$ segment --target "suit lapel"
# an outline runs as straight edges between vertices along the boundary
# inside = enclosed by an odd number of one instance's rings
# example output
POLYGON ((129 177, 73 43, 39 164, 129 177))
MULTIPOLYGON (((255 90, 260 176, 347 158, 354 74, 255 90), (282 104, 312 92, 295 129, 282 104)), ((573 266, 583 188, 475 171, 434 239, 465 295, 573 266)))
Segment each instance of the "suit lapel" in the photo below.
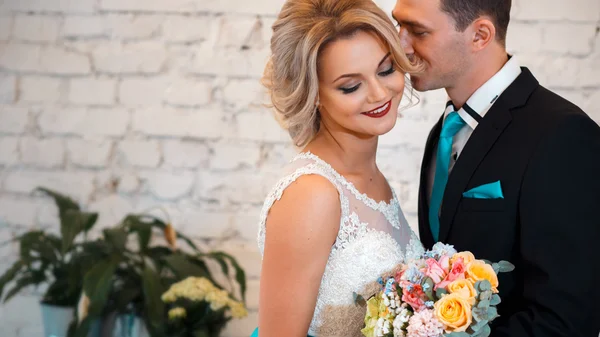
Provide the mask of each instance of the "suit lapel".
POLYGON ((523 105, 539 83, 526 68, 522 68, 522 73, 505 91, 497 100, 474 131, 464 148, 450 175, 443 198, 440 221, 440 241, 445 242, 451 229, 452 222, 457 211, 457 207, 470 180, 478 166, 506 128, 510 123, 512 119, 510 110, 523 105))
POLYGON ((431 131, 428 137, 421 166, 421 170, 420 179, 418 213, 420 238, 425 247, 429 248, 433 246, 434 242, 429 223, 428 211, 429 207, 428 200, 428 187, 429 173, 431 166, 431 159, 435 150, 436 151, 444 115, 442 115, 431 131))

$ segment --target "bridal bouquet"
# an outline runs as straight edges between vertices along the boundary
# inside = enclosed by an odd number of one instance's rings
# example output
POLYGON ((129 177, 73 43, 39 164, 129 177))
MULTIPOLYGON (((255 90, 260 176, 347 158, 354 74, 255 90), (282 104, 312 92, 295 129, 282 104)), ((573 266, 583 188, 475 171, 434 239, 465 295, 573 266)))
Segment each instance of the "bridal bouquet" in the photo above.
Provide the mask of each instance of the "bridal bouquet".
POLYGON ((361 332, 366 337, 487 337, 490 333, 489 323, 498 316, 496 306, 501 302, 498 292, 498 273, 512 271, 515 266, 505 261, 494 263, 476 259, 471 252, 457 252, 452 246, 438 243, 430 251, 426 251, 420 258, 408 261, 394 277, 380 278, 381 290, 366 301, 367 310, 364 321, 365 325, 361 332))

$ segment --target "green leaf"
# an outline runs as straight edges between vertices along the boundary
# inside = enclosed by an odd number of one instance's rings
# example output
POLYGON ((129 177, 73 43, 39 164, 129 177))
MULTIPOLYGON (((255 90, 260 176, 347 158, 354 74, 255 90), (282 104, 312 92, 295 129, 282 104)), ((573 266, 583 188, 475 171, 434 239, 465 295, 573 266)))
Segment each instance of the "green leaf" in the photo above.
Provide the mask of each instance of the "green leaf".
POLYGON ((496 274, 498 274, 499 270, 499 266, 498 263, 493 263, 492 266, 493 269, 496 274))
POLYGON ((37 252, 36 246, 37 247, 41 239, 45 234, 41 231, 31 231, 21 236, 20 241, 20 256, 23 262, 28 265, 39 258, 35 252, 37 252))
POLYGON ((489 307, 487 310, 487 318, 490 322, 491 321, 497 317, 498 317, 498 313, 496 308, 494 307, 489 307))
POLYGON ((21 260, 17 260, 0 278, 0 300, 2 297, 3 291, 5 286, 14 279, 24 266, 24 264, 21 260))
POLYGON ((480 301, 492 300, 491 299, 493 294, 491 290, 481 291, 478 297, 480 301))
POLYGON ((94 213, 81 212, 77 210, 67 210, 64 215, 61 221, 62 249, 64 255, 71 247, 75 238, 79 234, 87 228, 97 220, 98 214, 94 213))
POLYGON ((475 286, 476 288, 477 289, 482 292, 491 290, 491 283, 487 280, 481 280, 483 281, 478 281, 475 286))
POLYGON ((488 324, 488 320, 482 320, 476 323, 477 324, 473 324, 469 327, 475 332, 479 332, 484 326, 488 324))
POLYGON ((69 210, 75 210, 77 211, 81 209, 78 204, 70 198, 66 196, 43 187, 39 187, 35 189, 44 193, 54 199, 55 203, 59 210, 59 215, 62 221, 63 215, 69 210))
POLYGON ((515 267, 512 263, 503 260, 503 261, 498 262, 499 270, 500 273, 511 272, 515 269, 515 267))
POLYGON ((17 280, 15 286, 11 290, 7 292, 3 302, 4 303, 8 302, 10 299, 16 295, 24 288, 31 285, 38 284, 44 281, 43 274, 37 273, 29 273, 24 274, 21 278, 17 280))
POLYGON ((87 316, 87 317, 83 319, 81 323, 77 326, 73 335, 73 337, 88 337, 89 331, 92 325, 97 318, 90 315, 87 316))
POLYGON ((193 331, 193 337, 210 337, 209 333, 204 329, 201 329, 193 331))
POLYGON ((479 322, 485 320, 487 321, 487 309, 484 309, 476 307, 472 309, 472 316, 474 320, 474 321, 479 322))
POLYGON ((173 253, 173 254, 164 258, 167 265, 179 279, 183 279, 189 276, 206 277, 210 277, 210 275, 203 269, 194 264, 187 260, 185 256, 177 253, 173 253))
POLYGON ((487 309, 490 305, 490 301, 488 300, 484 300, 480 301, 477 305, 478 308, 487 309))
POLYGON ((496 306, 501 303, 501 299, 499 295, 498 294, 494 294, 491 299, 490 301, 490 305, 495 306, 496 306))
POLYGON ((127 233, 121 226, 116 228, 110 228, 103 231, 105 239, 113 248, 116 252, 121 253, 125 250, 126 245, 127 241, 127 233))
POLYGON ((151 225, 146 223, 145 223, 140 222, 136 223, 131 226, 131 230, 137 233, 139 244, 140 249, 141 251, 145 251, 148 247, 152 234, 152 227, 151 225))
POLYGON ((477 335, 473 336, 474 337, 488 337, 491 333, 491 329, 489 325, 486 325, 482 328, 481 328, 477 335))
POLYGON ((83 289, 85 293, 90 299, 89 316, 96 316, 100 314, 104 308, 106 302, 112 285, 113 276, 120 261, 118 258, 114 256, 108 260, 98 262, 91 270, 86 273, 83 283, 83 289))
POLYGON ((235 271, 235 279, 239 286, 240 286, 240 290, 243 302, 245 303, 246 299, 246 291, 247 289, 245 272, 234 257, 226 253, 222 252, 215 252, 211 254, 213 255, 221 256, 226 258, 233 267, 235 271))
POLYGON ((446 334, 445 333, 444 337, 471 337, 468 333, 464 332, 452 332, 454 333, 446 334))
POLYGON ((448 294, 448 291, 446 289, 442 288, 438 288, 437 290, 436 288, 436 297, 439 299, 441 299, 442 296, 448 294))
POLYGON ((162 294, 164 290, 160 280, 160 276, 152 269, 150 267, 146 266, 142 274, 142 282, 144 297, 144 302, 146 314, 148 321, 148 323, 155 326, 160 323, 164 315, 164 304, 161 299, 162 294))

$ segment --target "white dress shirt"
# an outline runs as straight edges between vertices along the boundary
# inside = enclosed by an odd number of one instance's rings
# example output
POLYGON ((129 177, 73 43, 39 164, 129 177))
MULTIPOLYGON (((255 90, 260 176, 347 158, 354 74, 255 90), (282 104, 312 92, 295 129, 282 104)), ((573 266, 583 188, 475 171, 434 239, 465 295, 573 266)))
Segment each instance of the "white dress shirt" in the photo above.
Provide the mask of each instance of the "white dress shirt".
MULTIPOLYGON (((512 56, 504 66, 491 78, 478 89, 472 95, 458 112, 461 118, 468 124, 460 130, 453 138, 452 153, 450 160, 450 171, 451 171, 470 137, 476 127, 493 105, 496 100, 514 81, 521 73, 521 69, 516 57, 512 56)), ((435 175, 437 152, 437 146, 432 155, 428 184, 428 201, 430 201, 435 175)), ((454 106, 449 98, 444 115, 444 121, 450 112, 454 111, 454 106)))

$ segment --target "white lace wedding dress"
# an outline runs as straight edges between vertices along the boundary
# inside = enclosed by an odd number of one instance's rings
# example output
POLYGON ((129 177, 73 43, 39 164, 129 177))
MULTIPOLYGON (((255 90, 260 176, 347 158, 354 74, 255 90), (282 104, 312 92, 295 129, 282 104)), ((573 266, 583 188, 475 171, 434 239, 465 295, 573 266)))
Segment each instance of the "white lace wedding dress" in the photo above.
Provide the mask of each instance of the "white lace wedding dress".
POLYGON ((358 191, 355 187, 323 160, 313 154, 305 152, 296 156, 287 167, 286 174, 276 185, 265 201, 261 214, 258 237, 259 250, 264 253, 265 237, 268 233, 265 226, 266 219, 270 208, 282 195, 287 187, 302 175, 314 174, 322 176, 329 180, 338 190, 342 209, 341 214, 340 227, 336 241, 332 247, 321 283, 316 306, 308 334, 316 337, 351 336, 361 336, 360 330, 363 326, 365 308, 355 304, 354 293, 360 294, 366 299, 376 292, 380 287, 377 281, 378 277, 384 274, 393 274, 406 257, 417 256, 423 252, 423 247, 415 234, 409 226, 403 214, 395 193, 389 202, 377 202, 358 191))

